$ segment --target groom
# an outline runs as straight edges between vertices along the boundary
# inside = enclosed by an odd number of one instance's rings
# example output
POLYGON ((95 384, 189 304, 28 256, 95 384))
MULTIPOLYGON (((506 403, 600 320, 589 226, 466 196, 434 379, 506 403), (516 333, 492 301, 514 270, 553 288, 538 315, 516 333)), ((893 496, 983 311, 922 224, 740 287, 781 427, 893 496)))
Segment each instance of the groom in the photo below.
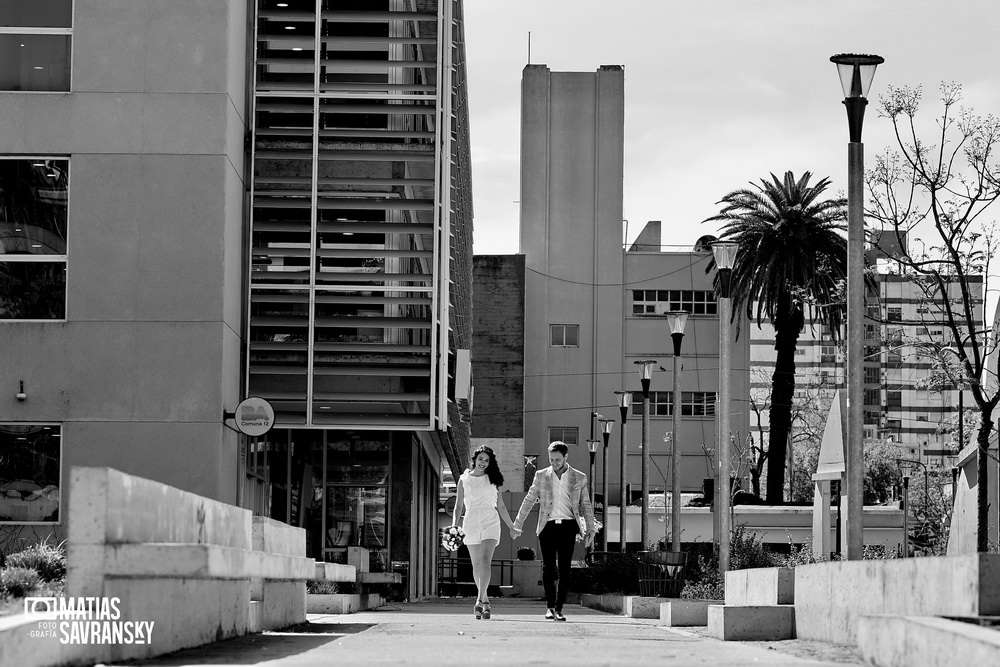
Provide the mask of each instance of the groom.
POLYGON ((548 448, 549 467, 537 472, 517 515, 511 533, 516 538, 520 533, 524 520, 536 502, 540 504, 537 532, 543 560, 543 583, 547 604, 546 619, 565 621, 562 609, 567 596, 575 541, 580 531, 581 519, 586 523, 586 546, 591 544, 596 533, 596 526, 585 474, 569 466, 567 461, 568 447, 563 441, 553 441, 548 448), (558 592, 555 586, 558 572, 558 592))

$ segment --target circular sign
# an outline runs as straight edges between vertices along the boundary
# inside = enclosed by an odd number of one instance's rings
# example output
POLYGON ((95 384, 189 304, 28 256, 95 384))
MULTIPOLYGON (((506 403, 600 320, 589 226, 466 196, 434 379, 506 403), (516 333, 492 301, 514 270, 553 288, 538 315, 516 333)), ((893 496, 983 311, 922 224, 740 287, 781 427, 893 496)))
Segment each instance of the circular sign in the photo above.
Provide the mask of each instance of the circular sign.
POLYGON ((269 402, 261 398, 255 397, 248 397, 239 403, 235 412, 235 420, 238 430, 249 436, 255 437, 263 435, 270 431, 275 422, 275 411, 269 402))

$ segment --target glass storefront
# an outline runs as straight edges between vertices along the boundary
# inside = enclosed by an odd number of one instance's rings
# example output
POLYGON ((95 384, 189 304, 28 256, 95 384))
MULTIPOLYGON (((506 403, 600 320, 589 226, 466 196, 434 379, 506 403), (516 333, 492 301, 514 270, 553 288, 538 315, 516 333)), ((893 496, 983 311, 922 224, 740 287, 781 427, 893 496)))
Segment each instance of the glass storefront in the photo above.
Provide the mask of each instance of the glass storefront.
POLYGON ((277 429, 247 447, 247 481, 260 483, 267 488, 267 496, 260 508, 270 517, 307 530, 307 554, 314 558, 336 562, 345 562, 347 547, 360 546, 368 549, 383 563, 387 561, 389 545, 388 517, 392 440, 392 433, 329 431, 310 429, 277 429))

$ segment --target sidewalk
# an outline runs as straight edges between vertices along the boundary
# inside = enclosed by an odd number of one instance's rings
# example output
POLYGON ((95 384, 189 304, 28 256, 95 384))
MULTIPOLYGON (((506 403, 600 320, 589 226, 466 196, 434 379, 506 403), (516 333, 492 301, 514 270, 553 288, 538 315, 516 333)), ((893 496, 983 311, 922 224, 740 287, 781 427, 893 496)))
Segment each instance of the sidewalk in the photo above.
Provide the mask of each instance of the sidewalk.
POLYGON ((396 603, 374 611, 345 615, 310 615, 309 624, 288 631, 253 635, 184 651, 139 664, 148 666, 249 665, 292 667, 342 665, 628 665, 640 667, 655 665, 709 665, 716 667, 755 665, 863 665, 851 648, 797 640, 778 642, 723 642, 692 632, 659 627, 657 621, 626 618, 572 605, 565 607, 567 623, 545 620, 543 603, 535 600, 495 599, 491 621, 475 620, 472 613, 473 599, 444 598, 413 603, 396 603))

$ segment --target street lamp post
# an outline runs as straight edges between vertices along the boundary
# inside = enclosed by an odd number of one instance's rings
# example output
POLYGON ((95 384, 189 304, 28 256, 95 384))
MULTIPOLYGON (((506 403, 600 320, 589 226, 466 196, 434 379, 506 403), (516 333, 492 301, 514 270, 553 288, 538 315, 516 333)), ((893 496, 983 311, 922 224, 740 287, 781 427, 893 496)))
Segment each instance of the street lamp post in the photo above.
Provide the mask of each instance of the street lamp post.
POLYGON ((621 421, 620 432, 621 439, 620 458, 620 515, 619 519, 620 529, 620 552, 625 554, 627 542, 626 536, 627 494, 627 459, 626 436, 627 418, 632 396, 631 392, 625 391, 615 391, 620 412, 621 421))
POLYGON ((602 536, 602 550, 607 552, 607 535, 608 531, 607 516, 608 500, 608 452, 609 440, 614 424, 614 419, 602 418, 599 421, 602 427, 603 446, 602 465, 602 528, 601 532, 602 536))
POLYGON ((721 574, 728 572, 730 563, 731 506, 730 465, 730 400, 731 342, 730 327, 732 318, 730 289, 731 275, 739 247, 738 242, 728 241, 720 241, 711 244, 718 275, 719 316, 720 320, 720 363, 718 433, 718 458, 719 472, 718 476, 719 548, 719 569, 721 574))
POLYGON ((649 490, 648 478, 649 474, 649 444, 648 440, 650 409, 649 390, 653 367, 658 363, 654 360, 638 360, 634 362, 640 375, 643 398, 643 411, 641 423, 641 494, 642 498, 641 513, 641 528, 640 532, 642 549, 648 548, 648 512, 649 500, 648 496, 649 490))
POLYGON ((593 507, 595 500, 596 466, 596 456, 597 446, 600 444, 598 440, 592 439, 588 439, 587 442, 589 452, 590 468, 590 481, 589 485, 590 489, 590 495, 591 507, 593 507))
POLYGON ((846 489, 842 491, 842 499, 846 505, 844 533, 846 537, 847 559, 854 560, 861 559, 863 552, 863 380, 864 315, 864 226, 863 179, 864 169, 862 127, 868 93, 876 68, 885 59, 876 55, 838 54, 829 59, 837 65, 845 98, 849 125, 848 166, 847 319, 847 410, 846 489))
POLYGON ((903 503, 904 507, 903 536, 903 558, 909 558, 909 537, 908 535, 909 521, 908 522, 910 512, 908 494, 909 480, 909 472, 903 474, 903 503))
POLYGON ((681 469, 680 465, 681 445, 679 437, 681 410, 681 349, 688 313, 684 311, 671 311, 666 314, 673 345, 673 383, 671 407, 672 413, 672 442, 673 454, 671 458, 671 549, 675 552, 680 551, 681 543, 681 502, 680 485, 681 469))

